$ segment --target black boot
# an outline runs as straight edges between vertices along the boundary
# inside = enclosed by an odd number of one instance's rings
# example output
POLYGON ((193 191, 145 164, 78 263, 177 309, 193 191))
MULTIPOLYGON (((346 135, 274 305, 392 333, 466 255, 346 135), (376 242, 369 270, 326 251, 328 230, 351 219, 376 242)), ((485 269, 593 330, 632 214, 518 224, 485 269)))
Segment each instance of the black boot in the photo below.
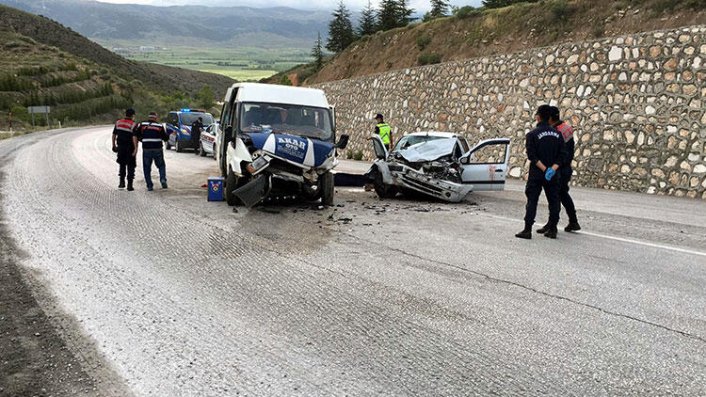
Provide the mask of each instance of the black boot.
POLYGON ((540 227, 542 228, 536 230, 536 233, 541 234, 543 234, 547 232, 550 228, 548 224, 543 225, 545 226, 540 227))
POLYGON ((555 239, 557 238, 557 228, 555 227, 550 227, 544 234, 544 236, 548 238, 555 239))
POLYGON ((125 179, 124 177, 120 177, 119 184, 118 188, 120 189, 125 188, 125 179))
POLYGON ((530 239, 532 238, 532 234, 531 227, 525 227, 522 231, 516 234, 515 237, 523 239, 530 239))
POLYGON ((572 221, 566 226, 564 230, 567 232, 572 232, 581 230, 581 227, 577 221, 572 221))
POLYGON ((127 189, 127 191, 134 191, 133 182, 133 180, 128 180, 127 189))

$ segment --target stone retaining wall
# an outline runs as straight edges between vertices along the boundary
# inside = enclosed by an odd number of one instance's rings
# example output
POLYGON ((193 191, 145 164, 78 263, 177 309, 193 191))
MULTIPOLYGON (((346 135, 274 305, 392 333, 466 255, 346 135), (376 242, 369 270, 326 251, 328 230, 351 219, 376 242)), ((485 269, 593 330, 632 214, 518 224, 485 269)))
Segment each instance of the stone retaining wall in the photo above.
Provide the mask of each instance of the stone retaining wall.
POLYGON ((369 160, 372 156, 371 144, 365 141, 374 127, 373 117, 377 112, 384 113, 397 138, 403 132, 426 130, 452 131, 465 134, 471 142, 498 136, 513 138, 510 176, 518 178, 524 176, 528 167, 524 153, 524 135, 532 126, 535 107, 543 103, 557 104, 576 131, 575 184, 587 186, 681 196, 706 198, 706 115, 704 111, 706 91, 706 25, 674 30, 652 32, 548 48, 533 49, 518 53, 395 71, 366 77, 321 84, 331 103, 336 105, 338 132, 351 135, 350 154, 361 150, 369 160))

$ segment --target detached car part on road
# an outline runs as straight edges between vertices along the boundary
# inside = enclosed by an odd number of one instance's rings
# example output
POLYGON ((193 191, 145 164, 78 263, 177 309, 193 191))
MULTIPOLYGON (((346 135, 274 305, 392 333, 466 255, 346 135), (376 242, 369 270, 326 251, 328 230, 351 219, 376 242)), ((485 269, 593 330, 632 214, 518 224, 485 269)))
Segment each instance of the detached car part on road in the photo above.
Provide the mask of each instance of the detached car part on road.
POLYGON ((320 200, 325 205, 332 205, 334 198, 334 179, 331 171, 337 165, 336 150, 345 148, 349 137, 344 134, 335 144, 335 115, 323 92, 317 89, 250 83, 233 84, 227 91, 220 122, 223 131, 216 134, 216 157, 222 173, 226 178, 225 197, 229 205, 240 203, 248 207, 252 207, 271 195, 298 196, 308 200, 320 200))
POLYGON ((418 194, 449 202, 461 202, 471 191, 483 191, 504 190, 510 151, 510 139, 499 138, 482 141, 471 149, 464 137, 449 132, 417 132, 403 136, 389 153, 379 136, 371 137, 377 159, 366 175, 380 198, 391 198, 399 193, 418 194))

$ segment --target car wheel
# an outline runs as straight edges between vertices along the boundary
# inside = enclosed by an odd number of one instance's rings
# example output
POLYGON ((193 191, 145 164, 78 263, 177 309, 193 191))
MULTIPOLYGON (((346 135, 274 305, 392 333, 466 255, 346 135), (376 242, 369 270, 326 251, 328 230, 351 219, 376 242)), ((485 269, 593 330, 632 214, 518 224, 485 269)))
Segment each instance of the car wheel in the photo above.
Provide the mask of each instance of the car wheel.
POLYGON ((183 148, 181 143, 180 143, 181 141, 177 139, 175 143, 175 148, 177 152, 183 152, 183 148))
POLYGON ((329 206, 334 206, 334 192, 335 194, 334 178, 333 174, 329 171, 322 175, 320 180, 321 196, 321 201, 322 205, 329 206))
POLYGON ((225 195, 226 201, 229 206, 235 206, 237 203, 237 197, 232 193, 237 187, 238 181, 238 177, 234 174, 232 170, 229 170, 226 180, 225 187, 225 195))
POLYGON ((206 156, 206 152, 203 146, 203 143, 200 143, 199 146, 198 153, 201 157, 205 157, 206 156))
POLYGON ((398 194, 397 189, 393 186, 391 186, 384 184, 381 173, 377 172, 375 176, 374 185, 374 189, 379 198, 384 199, 389 198, 393 198, 398 194))

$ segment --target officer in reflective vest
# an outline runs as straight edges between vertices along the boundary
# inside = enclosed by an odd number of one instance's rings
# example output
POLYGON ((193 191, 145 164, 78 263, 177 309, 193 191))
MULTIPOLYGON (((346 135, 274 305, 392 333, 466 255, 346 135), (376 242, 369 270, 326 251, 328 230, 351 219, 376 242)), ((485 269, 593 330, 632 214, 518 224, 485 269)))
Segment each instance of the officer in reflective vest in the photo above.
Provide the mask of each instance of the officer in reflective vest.
POLYGON ((389 151, 391 149, 392 141, 393 141, 392 136, 391 128, 388 124, 384 122, 382 114, 377 114, 375 118, 377 122, 375 129, 375 133, 379 135, 383 143, 389 151))
POLYGON ((161 185, 163 189, 167 189, 166 167, 164 159, 163 148, 163 141, 167 141, 168 137, 165 126, 157 121, 157 113, 151 112, 147 121, 140 123, 137 127, 134 134, 135 152, 136 154, 138 141, 142 142, 144 176, 148 192, 153 190, 153 184, 151 176, 151 172, 152 162, 154 162, 159 171, 161 185))
POLYGON ((119 189, 126 188, 125 179, 127 176, 127 191, 134 191, 133 182, 135 174, 136 163, 135 150, 133 135, 136 124, 134 120, 135 111, 131 108, 125 111, 125 118, 116 121, 112 136, 112 148, 113 152, 117 153, 117 162, 119 165, 119 189))

